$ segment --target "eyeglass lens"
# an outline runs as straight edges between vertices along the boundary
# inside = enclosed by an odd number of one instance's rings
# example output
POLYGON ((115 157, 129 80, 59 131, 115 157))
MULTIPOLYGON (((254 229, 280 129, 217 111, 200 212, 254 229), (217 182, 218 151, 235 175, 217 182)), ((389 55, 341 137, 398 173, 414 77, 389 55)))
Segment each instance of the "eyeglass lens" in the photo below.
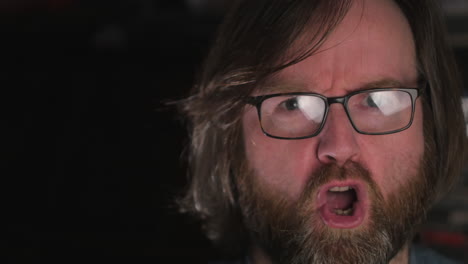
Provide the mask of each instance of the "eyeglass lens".
MULTIPOLYGON (((276 137, 291 138, 306 137, 316 134, 322 126, 325 117, 327 105, 326 99, 315 95, 282 95, 269 98, 263 101, 261 108, 261 125, 265 133, 276 137)), ((346 107, 352 123, 359 132, 373 134, 385 133, 390 132, 404 128, 410 123, 412 114, 412 99, 410 94, 404 91, 392 90, 374 91, 356 93, 349 98, 346 107)))

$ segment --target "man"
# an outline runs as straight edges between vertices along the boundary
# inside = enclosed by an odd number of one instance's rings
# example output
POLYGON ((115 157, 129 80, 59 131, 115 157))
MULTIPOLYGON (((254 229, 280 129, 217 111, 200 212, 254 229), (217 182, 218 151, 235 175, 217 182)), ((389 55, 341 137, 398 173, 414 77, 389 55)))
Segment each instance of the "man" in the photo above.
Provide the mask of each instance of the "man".
POLYGON ((193 213, 204 221, 208 237, 223 247, 230 249, 250 263, 432 263, 444 263, 444 259, 414 247, 411 241, 427 210, 449 187, 460 173, 465 136, 456 71, 444 37, 440 15, 434 2, 429 0, 245 0, 237 3, 222 25, 193 96, 183 103, 184 110, 192 122, 191 154, 192 178, 190 189, 181 203, 183 209, 193 213))

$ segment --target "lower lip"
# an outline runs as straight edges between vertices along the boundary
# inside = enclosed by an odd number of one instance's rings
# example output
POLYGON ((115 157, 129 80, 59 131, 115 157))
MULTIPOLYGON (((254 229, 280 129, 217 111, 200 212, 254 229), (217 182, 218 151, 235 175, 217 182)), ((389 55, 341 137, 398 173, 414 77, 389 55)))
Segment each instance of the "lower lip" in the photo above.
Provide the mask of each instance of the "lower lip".
POLYGON ((328 226, 332 228, 346 229, 350 229, 355 228, 361 225, 365 217, 367 209, 367 192, 364 191, 364 187, 360 184, 354 183, 347 183, 341 182, 339 183, 334 183, 328 184, 322 187, 319 192, 318 197, 318 204, 319 212, 323 222, 328 226), (359 200, 354 203, 354 207, 352 215, 338 215, 328 209, 326 205, 326 193, 332 186, 349 186, 353 188, 357 192, 357 196, 359 200))

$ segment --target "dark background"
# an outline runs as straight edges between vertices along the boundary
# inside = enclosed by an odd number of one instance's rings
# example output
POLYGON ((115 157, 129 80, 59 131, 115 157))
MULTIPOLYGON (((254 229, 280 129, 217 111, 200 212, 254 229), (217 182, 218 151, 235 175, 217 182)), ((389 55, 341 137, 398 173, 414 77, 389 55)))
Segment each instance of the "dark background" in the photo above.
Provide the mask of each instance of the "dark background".
POLYGON ((133 256, 153 262, 174 263, 190 260, 195 263, 202 263, 215 256, 193 220, 179 216, 174 204, 174 197, 180 194, 186 181, 186 165, 181 153, 187 140, 186 131, 174 108, 166 107, 163 102, 183 98, 191 87, 195 73, 207 51, 214 30, 220 19, 216 14, 191 12, 184 1, 70 1, 12 2, 0 6, 1 45, 0 58, 2 69, 0 76, 3 137, 1 151, 5 165, 0 182, 2 199, 0 215, 6 232, 0 236, 2 250, 10 263, 128 262, 125 256, 132 262, 139 262, 133 256))
MULTIPOLYGON (((177 213, 173 198, 181 194, 186 183, 186 164, 182 151, 188 141, 184 124, 173 107, 166 106, 164 102, 180 99, 187 95, 203 57, 207 52, 225 6, 218 1, 206 1, 206 5, 197 7, 194 1, 170 0, 129 0, 109 1, 47 0, 35 1, 3 0, 0 5, 0 92, 0 106, 2 110, 2 173, 0 184, 1 203, 0 214, 4 231, 0 238, 1 256, 6 257, 5 263, 103 263, 117 262, 190 263, 204 263, 219 256, 200 233, 198 223, 177 213)), ((466 222, 460 227, 447 226, 443 209, 435 215, 441 224, 432 225, 444 232, 449 229, 457 234, 467 235, 466 222)), ((466 69, 468 52, 462 39, 455 45, 461 68, 466 69)), ((464 32, 466 20, 456 16, 452 28, 456 31, 464 32)), ((457 252, 465 247, 464 241, 457 252)))

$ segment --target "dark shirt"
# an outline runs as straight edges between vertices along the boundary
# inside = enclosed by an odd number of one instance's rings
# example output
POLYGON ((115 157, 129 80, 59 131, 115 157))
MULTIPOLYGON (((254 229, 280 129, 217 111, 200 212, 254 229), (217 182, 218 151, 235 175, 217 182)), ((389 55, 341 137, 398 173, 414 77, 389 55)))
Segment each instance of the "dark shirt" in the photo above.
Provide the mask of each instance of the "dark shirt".
POLYGON ((423 247, 418 245, 412 245, 411 249, 410 250, 410 259, 409 264, 457 264, 460 262, 456 262, 445 257, 428 248, 423 247))

